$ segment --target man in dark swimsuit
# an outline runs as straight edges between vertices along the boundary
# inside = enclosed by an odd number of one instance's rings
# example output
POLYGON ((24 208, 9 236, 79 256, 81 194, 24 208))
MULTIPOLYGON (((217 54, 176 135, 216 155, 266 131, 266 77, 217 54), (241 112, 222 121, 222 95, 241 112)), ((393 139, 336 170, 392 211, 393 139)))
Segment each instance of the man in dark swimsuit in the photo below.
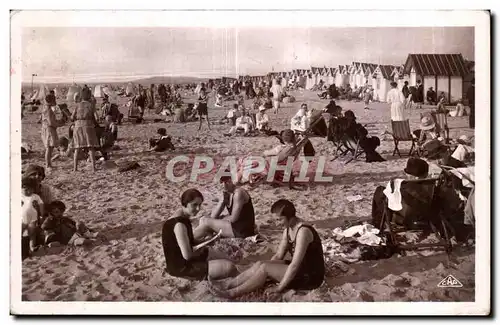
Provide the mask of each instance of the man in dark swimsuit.
POLYGON ((205 217, 200 219, 200 223, 194 231, 194 236, 195 240, 200 240, 208 235, 222 231, 222 237, 231 238, 245 238, 255 235, 255 214, 251 198, 248 192, 244 188, 239 188, 232 182, 231 177, 224 177, 220 179, 224 187, 223 195, 218 204, 213 211, 210 218, 205 217), (227 208, 229 215, 224 217, 220 214, 227 208))

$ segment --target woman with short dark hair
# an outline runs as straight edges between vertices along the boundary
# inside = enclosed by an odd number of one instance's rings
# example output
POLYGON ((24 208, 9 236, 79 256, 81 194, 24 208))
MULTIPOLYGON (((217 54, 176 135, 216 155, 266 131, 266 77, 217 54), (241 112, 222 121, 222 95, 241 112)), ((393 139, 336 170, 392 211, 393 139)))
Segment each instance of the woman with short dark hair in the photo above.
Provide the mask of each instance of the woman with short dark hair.
POLYGON ((282 238, 276 253, 269 261, 257 262, 249 269, 234 278, 211 283, 210 288, 213 293, 220 296, 231 298, 237 297, 254 291, 264 286, 269 279, 279 284, 271 290, 275 292, 283 292, 288 289, 303 290, 311 290, 319 287, 324 282, 325 267, 322 244, 319 236, 315 229, 296 216, 296 210, 292 202, 282 199, 275 202, 271 208, 271 212, 280 219, 285 227, 282 238), (283 259, 288 251, 292 256, 291 262, 283 259))
POLYGON ((173 276, 198 280, 203 280, 209 276, 214 279, 223 278, 233 274, 236 270, 232 262, 225 260, 209 260, 209 252, 206 246, 201 249, 196 249, 196 244, 190 219, 198 214, 204 199, 202 194, 196 189, 188 189, 181 194, 181 203, 182 207, 170 218, 163 223, 162 234, 162 241, 163 249, 166 261, 166 269, 169 274, 173 276))

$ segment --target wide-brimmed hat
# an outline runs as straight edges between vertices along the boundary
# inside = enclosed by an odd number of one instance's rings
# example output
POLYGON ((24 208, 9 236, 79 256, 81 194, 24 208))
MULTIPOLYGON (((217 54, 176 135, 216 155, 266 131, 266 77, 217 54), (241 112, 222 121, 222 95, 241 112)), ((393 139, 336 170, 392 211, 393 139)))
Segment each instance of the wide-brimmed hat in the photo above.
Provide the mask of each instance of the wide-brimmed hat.
POLYGON ((428 163, 425 161, 419 158, 414 158, 412 157, 408 159, 406 167, 404 170, 404 172, 410 175, 417 177, 425 177, 428 175, 429 167, 428 163))
POLYGON ((420 128, 423 130, 429 130, 435 128, 435 124, 432 118, 433 117, 427 116, 423 116, 421 119, 420 128))
POLYGON ((265 109, 267 108, 263 106, 259 106, 259 108, 258 108, 260 112, 267 110, 265 109))

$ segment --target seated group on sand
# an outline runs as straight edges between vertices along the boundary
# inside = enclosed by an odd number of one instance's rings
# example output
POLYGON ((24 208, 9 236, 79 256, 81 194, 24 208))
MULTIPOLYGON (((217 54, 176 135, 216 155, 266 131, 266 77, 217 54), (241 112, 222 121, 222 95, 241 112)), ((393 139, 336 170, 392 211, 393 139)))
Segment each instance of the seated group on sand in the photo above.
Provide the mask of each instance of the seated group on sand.
POLYGON ((66 208, 65 204, 61 201, 54 198, 52 189, 47 185, 43 183, 45 176, 45 169, 37 165, 28 165, 24 170, 22 176, 21 208, 22 230, 21 239, 22 255, 22 259, 29 257, 43 246, 76 245, 85 245, 93 242, 99 234, 84 225, 84 224, 64 215, 66 208))
POLYGON ((239 274, 235 266, 230 260, 210 259, 209 249, 201 243, 207 235, 219 232, 225 237, 245 238, 254 235, 255 220, 252 202, 248 193, 243 188, 236 188, 230 179, 223 178, 224 190, 221 200, 214 210, 211 218, 202 218, 198 227, 193 230, 190 219, 197 215, 203 202, 203 196, 197 189, 189 189, 181 195, 181 208, 163 224, 162 239, 168 274, 175 276, 201 280, 209 278, 211 291, 217 295, 232 298, 254 291, 264 286, 269 279, 279 284, 274 291, 280 292, 290 289, 315 289, 323 283, 325 270, 323 252, 321 241, 315 229, 298 218, 293 204, 287 200, 279 200, 272 205, 271 210, 284 226, 282 240, 276 253, 270 261, 259 261, 247 270, 239 274), (220 220, 220 213, 227 208, 230 215, 220 220), (292 254, 292 260, 285 260, 285 256, 288 251, 292 254))

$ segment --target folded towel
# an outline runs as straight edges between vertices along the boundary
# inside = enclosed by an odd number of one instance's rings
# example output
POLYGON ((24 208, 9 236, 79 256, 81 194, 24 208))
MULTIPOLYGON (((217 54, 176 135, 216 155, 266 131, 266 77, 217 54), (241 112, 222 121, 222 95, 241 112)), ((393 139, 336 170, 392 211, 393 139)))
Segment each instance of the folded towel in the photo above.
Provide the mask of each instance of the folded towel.
POLYGON ((383 192, 388 199, 388 207, 393 211, 398 211, 402 210, 402 198, 400 190, 401 184, 403 180, 404 179, 395 179, 394 182, 394 189, 392 189, 391 182, 390 180, 383 192))

